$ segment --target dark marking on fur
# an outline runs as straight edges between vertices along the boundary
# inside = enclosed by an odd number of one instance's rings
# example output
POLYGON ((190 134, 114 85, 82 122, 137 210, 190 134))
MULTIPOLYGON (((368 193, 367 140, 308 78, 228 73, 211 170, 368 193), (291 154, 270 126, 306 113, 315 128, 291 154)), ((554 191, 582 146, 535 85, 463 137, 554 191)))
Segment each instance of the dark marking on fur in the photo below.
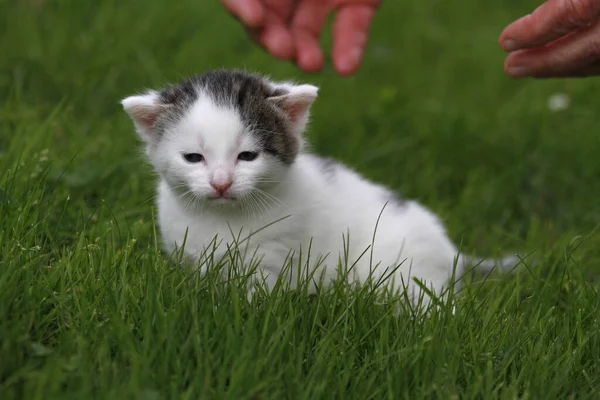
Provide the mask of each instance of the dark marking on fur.
POLYGON ((322 173, 326 180, 331 182, 335 177, 336 172, 339 167, 338 163, 332 158, 313 155, 315 162, 317 162, 322 173))
POLYGON ((300 139, 291 132, 289 118, 280 106, 269 100, 269 98, 284 95, 287 91, 280 89, 273 89, 262 77, 245 71, 229 70, 214 70, 203 74, 190 77, 178 84, 167 87, 161 93, 161 102, 174 106, 157 120, 157 130, 163 130, 170 124, 177 122, 200 96, 207 95, 219 106, 230 107, 238 111, 249 133, 255 136, 261 144, 264 151, 275 156, 286 164, 291 164, 297 156, 300 146, 300 139))
POLYGON ((176 123, 180 120, 199 97, 199 93, 194 86, 192 81, 187 79, 179 84, 167 86, 159 94, 161 103, 170 106, 158 115, 153 128, 157 133, 160 138, 167 127, 176 123))
POLYGON ((237 108, 242 108, 246 102, 249 92, 249 85, 247 81, 245 81, 240 83, 240 88, 238 92, 236 104, 237 108))
POLYGON ((393 191, 389 190, 386 190, 386 195, 387 199, 386 199, 390 205, 393 205, 399 208, 404 208, 407 204, 408 201, 397 193, 393 191))

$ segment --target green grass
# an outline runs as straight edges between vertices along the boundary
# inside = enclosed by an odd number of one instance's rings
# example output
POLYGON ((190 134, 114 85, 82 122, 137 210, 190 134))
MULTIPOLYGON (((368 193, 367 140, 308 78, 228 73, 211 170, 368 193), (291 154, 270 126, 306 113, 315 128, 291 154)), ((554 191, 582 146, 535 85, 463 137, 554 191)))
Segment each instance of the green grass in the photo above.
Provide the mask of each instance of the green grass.
POLYGON ((600 239, 594 232, 600 224, 600 147, 597 80, 563 81, 509 80, 502 72, 503 55, 496 43, 503 26, 537 6, 536 2, 466 0, 386 1, 376 19, 363 67, 356 77, 341 79, 328 67, 319 75, 303 75, 290 64, 274 61, 247 40, 241 28, 213 1, 75 1, 16 0, 0 2, 0 264, 0 399, 174 398, 247 399, 490 398, 598 398, 600 387, 599 287, 600 239), (201 278, 173 267, 158 247, 152 201, 154 176, 139 154, 131 124, 117 102, 124 96, 215 67, 244 67, 279 78, 309 81, 322 87, 308 135, 316 151, 338 159, 432 208, 446 221, 451 237, 467 250, 484 255, 516 251, 537 256, 541 264, 509 277, 496 276, 468 285, 459 298, 455 316, 442 307, 423 320, 407 313, 395 318, 392 306, 374 303, 367 292, 341 287, 311 298, 302 292, 265 295, 249 305, 239 279, 226 284, 211 274, 201 278), (566 92, 573 102, 568 110, 553 113, 545 106, 549 95, 566 92))

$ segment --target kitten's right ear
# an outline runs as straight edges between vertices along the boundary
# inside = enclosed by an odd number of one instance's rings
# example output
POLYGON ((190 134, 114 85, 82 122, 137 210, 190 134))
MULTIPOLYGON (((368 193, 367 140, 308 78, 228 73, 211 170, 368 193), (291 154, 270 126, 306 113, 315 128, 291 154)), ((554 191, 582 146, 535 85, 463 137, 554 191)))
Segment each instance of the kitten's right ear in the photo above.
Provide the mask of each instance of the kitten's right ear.
POLYGON ((147 142, 152 142, 158 139, 157 134, 154 130, 154 125, 158 116, 167 109, 169 105, 160 103, 160 96, 158 92, 150 91, 144 94, 131 96, 126 98, 121 101, 123 107, 133 121, 137 131, 143 140, 147 142))

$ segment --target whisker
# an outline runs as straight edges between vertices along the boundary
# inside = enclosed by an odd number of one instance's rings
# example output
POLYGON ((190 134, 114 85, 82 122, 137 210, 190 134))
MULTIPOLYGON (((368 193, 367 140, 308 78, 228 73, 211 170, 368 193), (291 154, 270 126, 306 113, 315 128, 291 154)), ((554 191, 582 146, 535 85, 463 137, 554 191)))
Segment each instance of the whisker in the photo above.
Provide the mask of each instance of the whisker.
POLYGON ((249 192, 249 198, 248 196, 249 204, 248 211, 248 215, 252 214, 252 218, 256 219, 257 215, 256 214, 258 210, 257 202, 253 192, 249 192))
POLYGON ((252 196, 255 200, 255 204, 256 203, 260 205, 260 212, 269 214, 269 216, 272 216, 272 211, 274 207, 280 204, 284 204, 274 196, 271 195, 266 192, 260 190, 256 188, 253 189, 256 189, 252 191, 252 196))
POLYGON ((262 208, 258 210, 260 211, 258 212, 268 212, 269 207, 268 205, 260 195, 259 196, 260 192, 254 192, 254 194, 258 202, 262 208))
POLYGON ((255 199, 257 213, 260 214, 264 214, 262 213, 268 212, 268 205, 260 195, 258 192, 253 192, 253 195, 255 199))
POLYGON ((191 205, 192 206, 194 201, 194 197, 192 193, 191 192, 187 192, 185 207, 186 209, 190 210, 192 209, 191 205))
POLYGON ((280 205, 287 208, 287 205, 282 201, 278 198, 272 194, 263 190, 259 188, 255 188, 260 194, 270 199, 280 205))
POLYGON ((268 180, 258 180, 255 182, 260 183, 282 183, 286 181, 284 181, 268 180))

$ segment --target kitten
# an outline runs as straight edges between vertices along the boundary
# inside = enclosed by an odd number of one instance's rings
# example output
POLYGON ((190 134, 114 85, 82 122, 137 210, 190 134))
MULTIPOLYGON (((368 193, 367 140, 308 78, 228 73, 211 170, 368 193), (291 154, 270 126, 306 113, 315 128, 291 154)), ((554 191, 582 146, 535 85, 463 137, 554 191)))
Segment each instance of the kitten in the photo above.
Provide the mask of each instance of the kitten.
MULTIPOLYGON (((147 156, 160 177, 158 188, 158 213, 160 230, 165 249, 171 252, 185 243, 184 254, 201 266, 207 264, 200 255, 214 252, 216 258, 222 257, 238 236, 249 237, 244 245, 251 249, 245 253, 260 258, 259 267, 268 287, 272 288, 286 263, 310 252, 325 280, 337 277, 339 260, 352 267, 349 278, 363 284, 370 276, 376 279, 391 275, 386 281, 392 289, 405 285, 410 299, 414 301, 421 295, 421 287, 412 280, 417 278, 438 295, 450 281, 456 263, 456 277, 460 276, 471 261, 460 255, 448 237, 442 224, 433 213, 415 201, 401 199, 383 186, 370 182, 342 164, 307 152, 303 138, 311 106, 317 96, 317 87, 307 84, 279 83, 242 71, 219 70, 192 77, 161 91, 151 91, 123 99, 122 104, 146 145, 147 156)), ((497 265, 501 268, 515 266, 520 259, 509 256, 497 265)), ((476 260, 484 270, 490 270, 497 264, 489 260, 476 260)))

